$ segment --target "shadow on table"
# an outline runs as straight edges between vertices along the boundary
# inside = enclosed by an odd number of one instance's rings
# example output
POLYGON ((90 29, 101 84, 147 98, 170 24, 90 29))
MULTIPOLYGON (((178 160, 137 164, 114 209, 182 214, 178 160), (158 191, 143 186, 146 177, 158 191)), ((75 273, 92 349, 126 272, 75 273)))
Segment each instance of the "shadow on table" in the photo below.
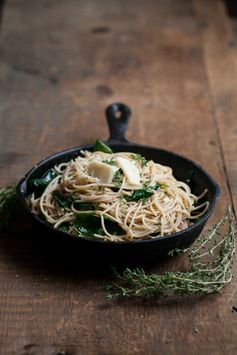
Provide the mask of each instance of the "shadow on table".
MULTIPOLYGON (((98 256, 87 254, 77 248, 73 248, 71 243, 66 243, 65 239, 55 242, 50 233, 43 236, 43 238, 40 230, 32 229, 25 232, 8 232, 2 233, 0 240, 0 251, 3 259, 7 260, 6 264, 14 265, 17 274, 30 276, 33 280, 32 284, 43 284, 46 280, 52 284, 61 284, 68 283, 77 287, 89 287, 96 292, 107 284, 114 280, 112 269, 113 263, 109 263, 98 256)), ((128 307, 133 307, 140 304, 147 307, 154 307, 168 305, 174 307, 185 305, 185 308, 192 307, 195 302, 203 300, 201 296, 178 297, 155 299, 147 301, 140 299, 132 300, 128 299, 120 300, 106 301, 97 305, 101 310, 113 307, 120 307, 122 302, 123 306, 128 307)), ((167 270, 186 268, 186 259, 184 255, 179 257, 160 260, 158 265, 146 265, 145 270, 160 272, 167 270)), ((125 266, 121 265, 117 268, 120 272, 125 266)))
MULTIPOLYGON (((49 275, 57 279, 62 278, 73 279, 77 278, 82 279, 112 279, 113 275, 112 268, 116 266, 116 270, 122 270, 127 266, 132 267, 139 266, 136 264, 121 261, 120 263, 115 262, 111 259, 105 259, 104 256, 97 255, 92 251, 79 249, 79 244, 71 241, 67 241, 63 238, 56 239, 49 233, 43 233, 35 228, 29 230, 20 232, 9 231, 2 233, 0 240, 0 246, 1 254, 13 263, 19 269, 23 269, 27 268, 27 272, 32 272, 32 274, 39 274, 49 275)), ((171 259, 159 259, 158 269, 161 270, 166 266, 173 263, 171 259)), ((152 265, 146 262, 145 269, 150 269, 154 266, 154 262, 152 265)))

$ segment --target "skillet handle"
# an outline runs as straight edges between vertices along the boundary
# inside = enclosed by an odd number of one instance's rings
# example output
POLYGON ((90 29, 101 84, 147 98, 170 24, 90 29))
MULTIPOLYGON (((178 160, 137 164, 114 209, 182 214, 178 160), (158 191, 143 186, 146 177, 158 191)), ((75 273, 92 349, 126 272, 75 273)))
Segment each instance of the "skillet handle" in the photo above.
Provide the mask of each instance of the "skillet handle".
POLYGON ((107 107, 105 112, 109 128, 110 136, 108 141, 106 142, 115 142, 113 141, 122 142, 127 142, 126 137, 125 139, 125 134, 131 114, 131 109, 126 105, 122 103, 114 103, 107 107))

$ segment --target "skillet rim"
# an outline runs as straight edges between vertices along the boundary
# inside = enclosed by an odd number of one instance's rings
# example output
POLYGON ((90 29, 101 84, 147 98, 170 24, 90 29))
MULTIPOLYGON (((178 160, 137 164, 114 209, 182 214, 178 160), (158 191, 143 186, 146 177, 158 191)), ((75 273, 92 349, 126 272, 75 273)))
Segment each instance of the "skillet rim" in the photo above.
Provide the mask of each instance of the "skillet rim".
POLYGON ((93 144, 88 144, 81 146, 67 149, 50 155, 34 165, 24 176, 18 183, 16 187, 16 192, 19 199, 22 204, 28 213, 38 222, 44 227, 47 227, 50 231, 59 233, 61 236, 65 236, 75 240, 77 239, 81 241, 99 244, 110 245, 128 245, 148 243, 160 241, 164 241, 169 240, 175 237, 177 238, 181 237, 185 233, 191 233, 197 228, 208 220, 213 212, 216 205, 217 201, 220 197, 220 193, 221 191, 220 187, 214 179, 202 166, 190 159, 184 156, 179 154, 162 148, 158 148, 141 144, 134 143, 124 140, 125 141, 115 140, 112 139, 106 142, 110 147, 117 145, 126 147, 127 146, 133 146, 135 147, 156 150, 167 153, 175 157, 180 158, 184 160, 188 163, 192 165, 204 174, 211 184, 214 186, 215 192, 213 199, 211 202, 207 211, 200 219, 191 226, 181 231, 163 237, 159 236, 153 238, 128 241, 111 241, 96 239, 91 239, 83 238, 79 236, 75 236, 69 233, 57 229, 41 220, 38 216, 31 211, 26 202, 26 199, 23 194, 22 187, 23 183, 29 183, 27 181, 32 173, 49 161, 62 155, 75 152, 79 154, 81 150, 90 150, 93 148, 93 144))

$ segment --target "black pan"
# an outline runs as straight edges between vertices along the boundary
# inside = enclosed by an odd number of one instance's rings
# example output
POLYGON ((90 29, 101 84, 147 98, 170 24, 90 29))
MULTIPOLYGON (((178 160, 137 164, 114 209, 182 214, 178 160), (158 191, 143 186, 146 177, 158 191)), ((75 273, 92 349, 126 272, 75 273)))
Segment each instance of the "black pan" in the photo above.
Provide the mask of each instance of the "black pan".
POLYGON ((57 164, 68 161, 77 157, 82 149, 92 150, 93 145, 86 145, 66 150, 55 154, 48 157, 37 164, 21 179, 17 186, 17 194, 21 203, 37 224, 42 227, 42 237, 44 233, 52 241, 51 237, 55 236, 54 242, 61 240, 65 243, 71 243, 73 249, 78 249, 78 253, 81 253, 88 258, 92 255, 102 260, 107 260, 115 263, 134 262, 138 264, 157 261, 171 250, 175 248, 185 248, 192 244, 202 231, 206 223, 213 211, 217 200, 220 194, 220 188, 213 178, 200 166, 194 162, 184 157, 166 150, 128 142, 125 137, 125 134, 130 117, 131 111, 126 105, 119 103, 115 103, 106 108, 106 116, 110 133, 110 139, 106 142, 115 152, 126 151, 142 154, 147 159, 172 167, 174 176, 179 180, 184 181, 192 170, 191 186, 192 192, 197 195, 201 194, 205 188, 209 191, 205 197, 210 203, 208 211, 193 225, 183 231, 164 237, 158 237, 154 239, 132 241, 130 242, 111 242, 99 240, 90 240, 73 236, 65 232, 56 229, 44 222, 36 215, 32 213, 26 202, 26 197, 31 193, 30 180, 41 177, 47 170, 57 164))

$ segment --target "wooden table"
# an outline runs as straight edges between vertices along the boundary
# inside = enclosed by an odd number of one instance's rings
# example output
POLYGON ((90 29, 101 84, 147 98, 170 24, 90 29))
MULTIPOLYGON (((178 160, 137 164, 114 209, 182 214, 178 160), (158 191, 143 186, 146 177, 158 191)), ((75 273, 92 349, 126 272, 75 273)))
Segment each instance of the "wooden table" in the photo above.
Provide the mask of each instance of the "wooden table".
MULTIPOLYGON (((162 0, 158 1, 92 0, 59 0, 55 1, 7 0, 4 8, 0 36, 0 145, 1 186, 17 181, 32 165, 48 155, 67 148, 92 142, 98 137, 105 139, 109 136, 104 116, 104 108, 112 102, 121 101, 132 107, 133 114, 127 135, 128 140, 168 149, 184 155, 198 162, 221 184, 222 196, 209 225, 221 217, 228 203, 237 209, 237 171, 236 150, 237 126, 236 122, 237 104, 237 41, 233 36, 222 0, 162 0)), ((109 269, 103 272, 84 269, 57 256, 57 248, 53 254, 37 244, 34 237, 36 230, 29 233, 2 233, 0 240, 0 354, 48 354, 233 354, 237 352, 237 314, 232 307, 237 305, 237 278, 219 295, 199 298, 187 297, 180 302, 165 300, 149 303, 139 301, 107 302, 103 288, 112 278, 109 269)), ((178 269, 182 258, 169 260, 173 269, 178 269)), ((166 263, 156 266, 157 272, 166 269, 166 263)))

